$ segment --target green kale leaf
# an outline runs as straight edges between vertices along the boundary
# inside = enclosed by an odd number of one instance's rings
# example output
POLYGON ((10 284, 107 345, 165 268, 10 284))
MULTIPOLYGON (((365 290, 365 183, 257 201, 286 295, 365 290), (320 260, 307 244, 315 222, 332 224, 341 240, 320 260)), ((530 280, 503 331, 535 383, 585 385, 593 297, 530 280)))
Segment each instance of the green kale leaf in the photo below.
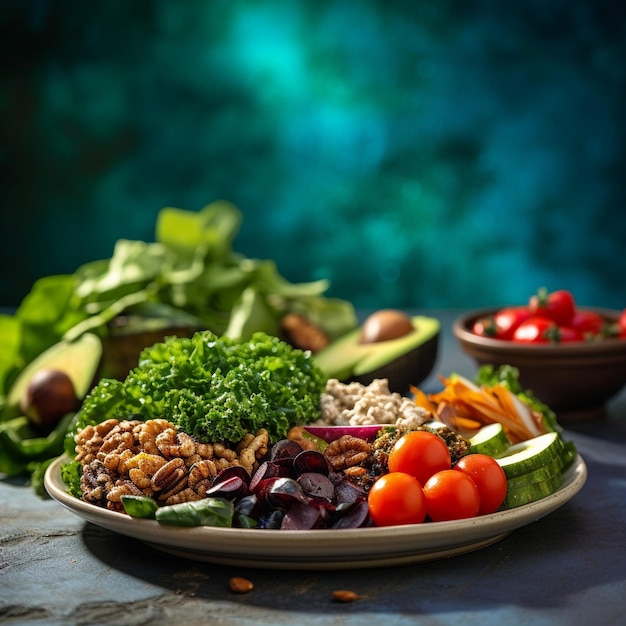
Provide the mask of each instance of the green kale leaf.
POLYGON ((143 420, 165 418, 200 441, 237 443, 248 433, 255 433, 261 428, 267 429, 271 442, 283 438, 291 427, 318 419, 321 396, 327 378, 314 362, 310 352, 296 349, 277 338, 263 333, 255 333, 247 340, 218 337, 210 331, 199 331, 190 338, 167 337, 165 341, 146 348, 141 354, 138 366, 130 371, 124 382, 103 378, 85 399, 66 440, 66 452, 72 456, 73 435, 86 425, 98 423, 110 418, 143 420))

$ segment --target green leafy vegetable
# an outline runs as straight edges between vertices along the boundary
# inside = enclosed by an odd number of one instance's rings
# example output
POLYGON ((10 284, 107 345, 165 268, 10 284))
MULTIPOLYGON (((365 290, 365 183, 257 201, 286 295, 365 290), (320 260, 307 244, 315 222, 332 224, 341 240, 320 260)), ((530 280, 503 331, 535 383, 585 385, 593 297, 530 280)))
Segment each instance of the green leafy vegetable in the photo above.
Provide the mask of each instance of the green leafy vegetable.
POLYGON ((311 353, 296 349, 275 337, 257 332, 247 341, 217 336, 209 331, 201 331, 188 338, 171 337, 144 350, 140 357, 139 365, 129 373, 124 382, 103 378, 87 397, 76 417, 65 450, 72 456, 73 435, 79 428, 115 417, 121 419, 137 418, 145 420, 164 417, 186 432, 202 441, 217 442, 239 442, 245 435, 266 428, 272 441, 283 438, 291 426, 315 420, 319 415, 321 394, 326 384, 326 377, 314 362, 311 353))
POLYGON ((166 525, 190 527, 199 526, 231 527, 233 522, 234 506, 232 502, 219 498, 205 498, 200 500, 159 507, 155 513, 155 517, 158 522, 166 525))
POLYGON ((167 207, 161 210, 157 218, 154 243, 121 239, 117 241, 110 259, 95 260, 80 267, 71 275, 48 276, 37 281, 13 315, 0 315, 0 398, 5 395, 16 374, 45 349, 64 339, 73 339, 86 332, 95 332, 105 339, 111 331, 111 322, 122 313, 132 319, 159 319, 163 328, 180 319, 193 329, 207 329, 220 336, 224 335, 237 339, 249 339, 255 331, 279 336, 281 318, 288 312, 304 313, 333 339, 354 328, 357 322, 353 306, 346 301, 323 296, 330 284, 327 280, 295 284, 282 277, 273 261, 250 259, 233 251, 233 242, 242 221, 241 212, 230 203, 219 200, 196 212, 167 207))
POLYGON ((63 464, 62 464, 60 469, 62 481, 67 487, 67 493, 80 499, 82 495, 81 481, 82 473, 82 466, 79 461, 74 460, 63 464))
POLYGON ((12 476, 29 473, 29 465, 40 462, 46 461, 62 454, 67 430, 74 414, 67 414, 53 431, 44 437, 39 436, 28 419, 22 416, 11 419, 0 423, 0 473, 12 476))
MULTIPOLYGON (((248 340, 257 332, 279 336, 281 317, 290 312, 304 314, 333 340, 357 325, 356 315, 350 302, 323 296, 329 285, 326 280, 292 284, 280 275, 273 261, 250 259, 233 251, 233 242, 243 219, 240 211, 230 203, 219 200, 196 212, 167 207, 160 211, 156 222, 154 243, 121 239, 116 243, 111 258, 92 261, 78 268, 73 274, 48 276, 37 280, 13 314, 0 314, 0 473, 12 475, 37 471, 39 476, 44 463, 60 454, 59 443, 67 434, 58 429, 47 438, 40 437, 22 420, 15 422, 16 408, 5 401, 15 380, 25 367, 48 348, 64 339, 71 340, 91 331, 105 341, 120 331, 114 323, 121 315, 128 323, 124 332, 161 331, 165 328, 207 329, 219 336, 226 336, 236 340, 248 340)), ((310 405, 273 396, 277 409, 269 409, 261 396, 271 384, 256 370, 260 380, 248 383, 251 396, 245 396, 248 390, 241 385, 234 391, 228 390, 222 407, 205 416, 196 402, 199 392, 197 388, 169 390, 166 398, 154 380, 148 387, 158 405, 187 420, 217 424, 217 413, 224 409, 223 423, 237 414, 236 403, 242 402, 243 424, 250 421, 246 416, 257 410, 262 419, 271 410, 275 410, 273 425, 277 431, 310 409, 310 405)), ((112 379, 114 367, 105 357, 101 374, 106 377, 90 397, 89 420, 114 412, 114 408, 134 411, 145 407, 137 395, 145 381, 139 371, 133 387, 123 388, 112 379)), ((207 398, 216 396, 220 383, 225 390, 230 380, 216 382, 207 398)), ((230 428, 215 425, 215 432, 236 435, 230 428)), ((73 453, 73 442, 66 440, 66 447, 73 453)), ((270 377, 273 382, 278 376, 275 371, 270 377)))
POLYGON ((147 496, 133 495, 121 495, 121 501, 126 513, 131 516, 134 517, 146 519, 154 519, 156 511, 159 507, 157 503, 154 499, 147 496))

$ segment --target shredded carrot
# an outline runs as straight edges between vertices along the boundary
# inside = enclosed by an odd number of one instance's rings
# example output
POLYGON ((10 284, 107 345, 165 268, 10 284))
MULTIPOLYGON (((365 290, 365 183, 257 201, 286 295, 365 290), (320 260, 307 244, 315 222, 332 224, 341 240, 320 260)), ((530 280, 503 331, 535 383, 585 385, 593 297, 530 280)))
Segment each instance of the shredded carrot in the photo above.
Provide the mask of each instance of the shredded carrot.
POLYGON ((479 430, 483 424, 480 421, 455 415, 453 418, 453 422, 460 430, 475 431, 479 430))
POLYGON ((412 386, 410 389, 413 395, 416 405, 421 407, 432 414, 434 416, 436 413, 436 404, 432 402, 430 398, 421 390, 416 387, 412 386))
POLYGON ((537 424, 530 409, 517 396, 513 397, 512 392, 502 385, 496 385, 492 387, 478 386, 460 376, 449 378, 439 377, 445 387, 438 393, 427 394, 416 388, 412 388, 416 403, 437 415, 437 406, 450 406, 454 409, 453 425, 460 430, 474 430, 491 423, 500 423, 513 443, 532 438, 546 431, 543 425, 537 424))

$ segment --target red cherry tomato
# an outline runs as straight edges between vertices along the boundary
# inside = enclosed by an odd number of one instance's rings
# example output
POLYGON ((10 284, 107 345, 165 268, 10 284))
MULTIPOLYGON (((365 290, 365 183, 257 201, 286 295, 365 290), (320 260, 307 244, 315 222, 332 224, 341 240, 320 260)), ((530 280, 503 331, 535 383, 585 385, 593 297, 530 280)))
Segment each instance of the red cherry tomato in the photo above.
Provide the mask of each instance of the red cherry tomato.
POLYGON ((513 334, 513 341, 520 343, 538 344, 536 343, 546 344, 552 341, 550 337, 556 332, 558 328, 554 321, 544 317, 531 317, 520 325, 513 334))
POLYGON ((508 340, 512 339, 515 331, 522 323, 532 316, 527 306, 515 306, 513 307, 506 307, 499 310, 494 316, 494 321, 496 328, 495 337, 499 339, 508 340))
POLYGON ((592 311, 577 310, 569 326, 581 333, 583 337, 590 337, 602 335, 605 329, 606 323, 603 317, 597 313, 592 311))
POLYGON ((376 526, 386 526, 423 523, 426 516, 426 504, 422 487, 415 477, 401 472, 396 472, 383 475, 374 482, 368 494, 368 504, 370 516, 376 526))
POLYGON ((478 488, 480 499, 478 514, 482 515, 492 513, 499 509, 505 499, 508 485, 506 475, 503 469, 495 459, 487 455, 475 453, 464 456, 456 463, 453 469, 462 472, 470 477, 478 488))
POLYGON ((535 344, 561 343, 583 341, 583 335, 576 329, 565 326, 559 326, 553 321, 544 317, 532 317, 518 327, 513 336, 513 340, 518 343, 535 344))
POLYGON ((572 293, 566 290, 559 290, 549 293, 543 288, 530 298, 528 307, 532 315, 537 316, 545 316, 552 320, 558 325, 566 326, 570 325, 576 311, 576 304, 572 293))
POLYGON ((558 343, 577 342, 584 341, 585 337, 581 331, 575 328, 568 326, 561 326, 557 328, 555 340, 558 343))
POLYGON ((447 469, 434 474, 425 484, 423 490, 426 502, 426 509, 428 517, 434 522, 463 519, 477 516, 480 505, 480 494, 477 486, 469 475, 453 469, 447 469))
POLYGON ((422 486, 434 474, 442 470, 451 468, 451 457, 449 449, 443 440, 434 433, 426 431, 412 431, 401 436, 392 448, 388 458, 388 472, 403 472, 415 477, 422 486))

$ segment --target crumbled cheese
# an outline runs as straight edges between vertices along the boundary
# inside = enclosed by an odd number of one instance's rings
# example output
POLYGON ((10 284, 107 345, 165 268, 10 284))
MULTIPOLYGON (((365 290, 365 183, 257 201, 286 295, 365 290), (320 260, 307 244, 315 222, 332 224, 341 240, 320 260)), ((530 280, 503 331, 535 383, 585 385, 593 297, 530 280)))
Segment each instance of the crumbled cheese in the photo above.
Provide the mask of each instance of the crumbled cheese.
POLYGON ((388 379, 375 379, 368 386, 356 382, 342 383, 335 379, 331 379, 327 383, 325 390, 321 397, 321 417, 316 424, 321 425, 367 425, 388 424, 401 426, 410 429, 422 425, 432 417, 430 413, 417 405, 410 399, 402 396, 398 393, 389 391, 388 379))

